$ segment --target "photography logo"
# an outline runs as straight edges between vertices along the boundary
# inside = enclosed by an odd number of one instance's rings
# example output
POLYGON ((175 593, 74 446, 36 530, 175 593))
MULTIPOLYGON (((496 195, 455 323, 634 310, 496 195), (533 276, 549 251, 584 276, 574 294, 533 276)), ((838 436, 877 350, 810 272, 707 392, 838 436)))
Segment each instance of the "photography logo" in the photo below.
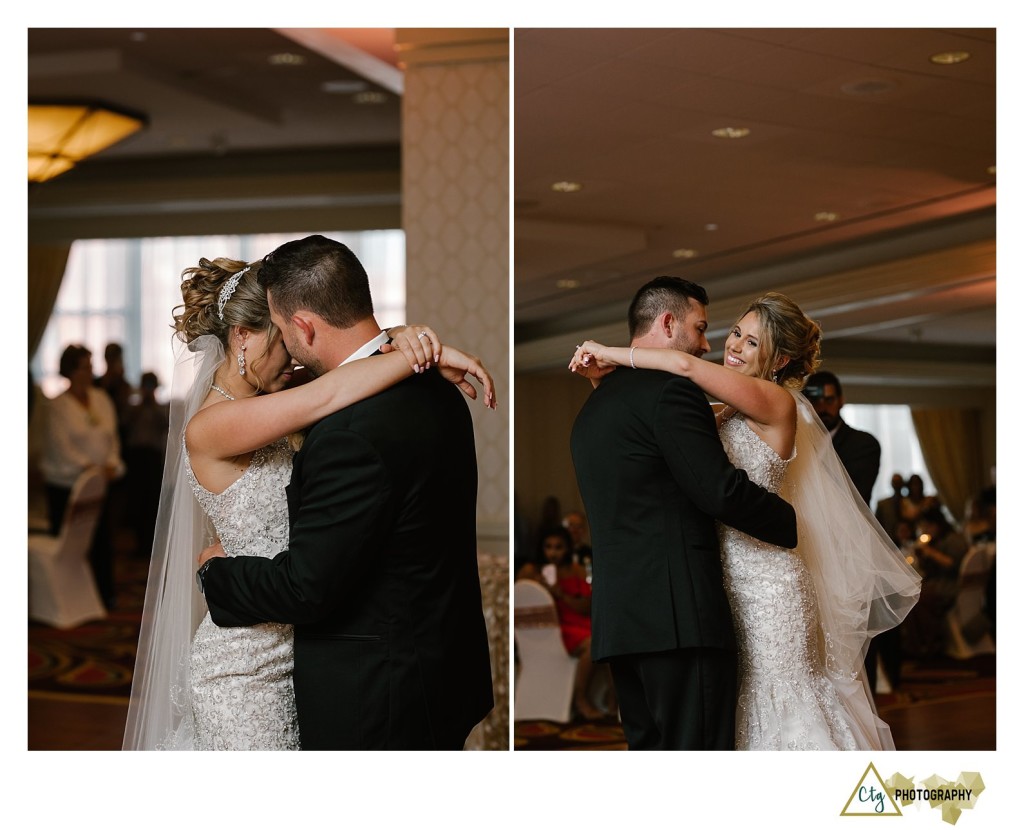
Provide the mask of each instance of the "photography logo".
POLYGON ((902 812, 890 792, 884 785, 873 763, 870 763, 855 787, 840 815, 845 816, 901 816, 902 812))
POLYGON ((973 809, 985 787, 980 772, 962 772, 954 783, 934 774, 915 785, 914 780, 898 773, 883 781, 873 764, 870 763, 854 789, 840 815, 872 817, 904 815, 901 808, 913 804, 920 807, 925 805, 940 810, 942 820, 950 824, 956 824, 964 810, 973 809))

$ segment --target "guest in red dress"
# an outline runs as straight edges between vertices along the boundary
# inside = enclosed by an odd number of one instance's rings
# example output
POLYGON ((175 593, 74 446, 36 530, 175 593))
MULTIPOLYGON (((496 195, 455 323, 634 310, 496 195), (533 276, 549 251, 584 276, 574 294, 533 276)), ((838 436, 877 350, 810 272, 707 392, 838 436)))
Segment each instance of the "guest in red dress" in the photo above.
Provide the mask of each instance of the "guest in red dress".
POLYGON ((542 536, 540 554, 536 562, 528 563, 519 571, 518 578, 532 579, 545 587, 555 600, 563 641, 568 653, 578 658, 574 695, 574 706, 583 719, 594 720, 603 718, 603 713, 590 702, 587 692, 595 668, 591 660, 591 589, 584 566, 572 560, 572 537, 564 527, 556 527, 549 530, 542 536))

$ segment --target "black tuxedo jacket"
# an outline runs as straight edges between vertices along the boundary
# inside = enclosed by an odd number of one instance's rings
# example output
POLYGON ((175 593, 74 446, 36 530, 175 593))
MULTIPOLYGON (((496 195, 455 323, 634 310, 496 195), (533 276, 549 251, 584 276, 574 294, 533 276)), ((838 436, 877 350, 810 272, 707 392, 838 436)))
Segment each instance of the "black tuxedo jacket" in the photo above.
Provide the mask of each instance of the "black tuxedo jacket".
POLYGON ((205 593, 212 617, 219 626, 244 626, 267 621, 296 624, 294 680, 302 749, 460 749, 470 731, 493 707, 489 654, 477 566, 476 525, 477 475, 472 421, 461 392, 434 372, 426 372, 326 418, 314 426, 296 456, 287 493, 290 523, 289 548, 274 558, 242 557, 216 559, 204 575, 205 593))
POLYGON ((607 376, 584 405, 575 422, 571 438, 572 456, 590 527, 593 550, 592 653, 595 659, 692 647, 735 649, 731 614, 724 588, 716 519, 773 544, 793 548, 797 539, 794 510, 787 502, 750 482, 745 472, 735 469, 729 462, 720 441, 710 406, 701 390, 688 379, 657 371, 620 369, 607 376))
POLYGON ((879 472, 881 451, 880 445, 876 438, 870 434, 853 428, 840 419, 839 426, 833 438, 833 446, 859 493, 866 504, 870 504, 871 493, 879 472))

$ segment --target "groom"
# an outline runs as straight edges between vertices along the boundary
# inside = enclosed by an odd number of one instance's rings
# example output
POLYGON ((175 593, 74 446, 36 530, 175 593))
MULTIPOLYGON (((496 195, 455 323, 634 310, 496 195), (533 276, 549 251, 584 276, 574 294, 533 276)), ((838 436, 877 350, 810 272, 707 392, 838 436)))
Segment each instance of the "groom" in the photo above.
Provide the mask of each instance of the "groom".
MULTIPOLYGON (((221 626, 246 626, 269 621, 295 624, 294 683, 302 749, 461 749, 470 731, 493 707, 489 656, 476 560, 476 463, 472 422, 461 392, 436 372, 427 371, 314 424, 295 458, 287 492, 290 526, 289 548, 274 558, 244 557, 207 559, 199 570, 213 622, 221 626)), ((344 362, 374 355, 388 339, 375 321, 366 272, 348 247, 319 235, 283 244, 262 261, 259 278, 268 293, 271 316, 292 356, 317 376, 344 362)))
MULTIPOLYGON (((715 519, 773 544, 791 548, 796 545, 795 513, 787 502, 751 483, 744 472, 731 466, 719 440, 712 411, 700 389, 688 379, 657 371, 622 368, 608 374, 587 400, 573 426, 571 448, 580 490, 590 522, 593 549, 592 658, 610 663, 629 749, 734 749, 736 694, 736 658, 733 626, 724 584, 715 519)), ((633 298, 628 317, 631 346, 676 349, 700 357, 711 349, 706 338, 708 297, 701 286, 676 277, 659 277, 643 286, 633 298)))

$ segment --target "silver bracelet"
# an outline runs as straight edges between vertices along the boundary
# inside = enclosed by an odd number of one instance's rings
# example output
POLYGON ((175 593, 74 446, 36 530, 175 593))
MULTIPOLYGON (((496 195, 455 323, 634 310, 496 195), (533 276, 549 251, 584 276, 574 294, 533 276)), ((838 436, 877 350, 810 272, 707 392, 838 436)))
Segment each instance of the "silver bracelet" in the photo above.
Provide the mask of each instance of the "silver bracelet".
POLYGON ((630 352, 630 365, 632 369, 636 368, 634 361, 634 352, 636 347, 631 347, 630 352))

